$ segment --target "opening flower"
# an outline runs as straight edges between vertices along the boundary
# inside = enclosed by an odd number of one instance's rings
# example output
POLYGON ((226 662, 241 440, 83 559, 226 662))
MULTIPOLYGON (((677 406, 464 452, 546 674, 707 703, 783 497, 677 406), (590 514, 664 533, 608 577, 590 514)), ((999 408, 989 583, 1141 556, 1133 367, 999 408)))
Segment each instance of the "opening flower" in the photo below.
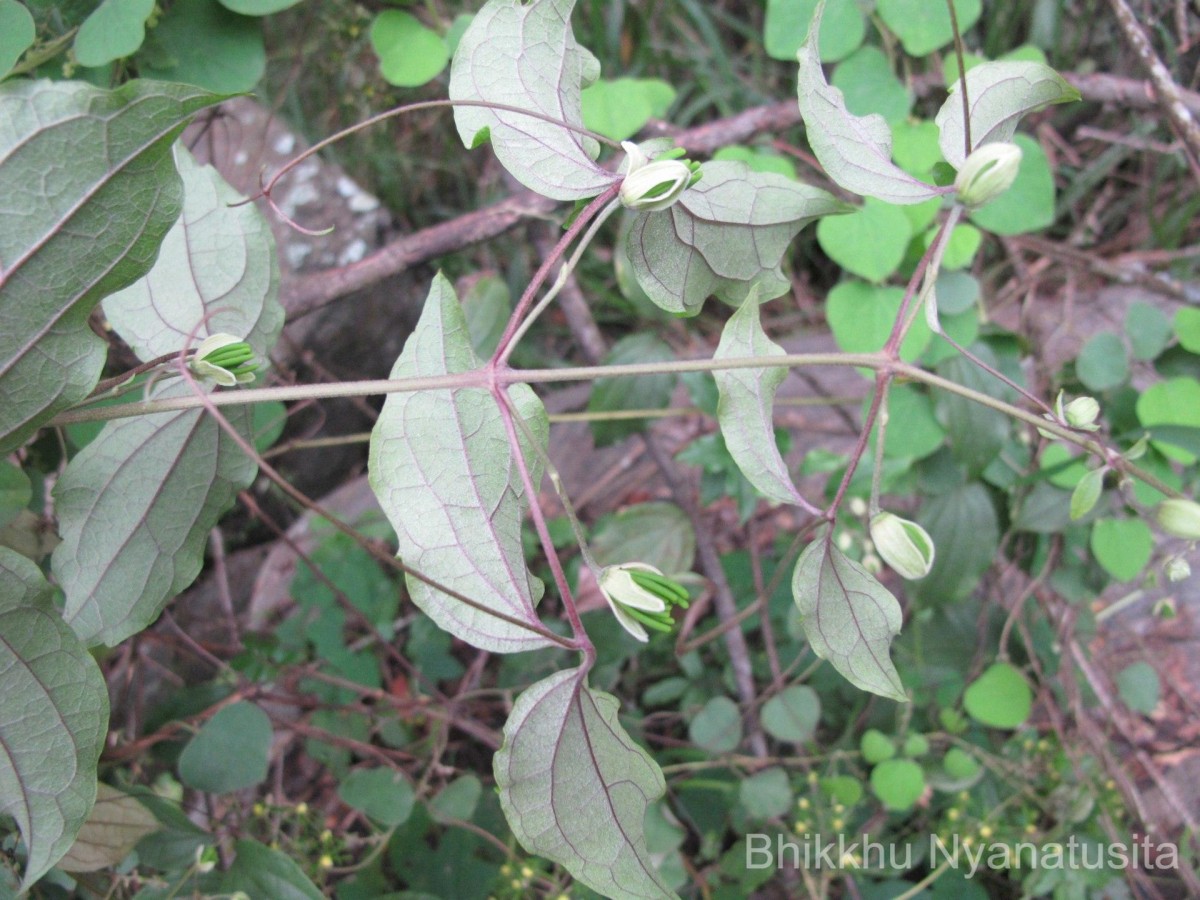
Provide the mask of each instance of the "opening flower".
POLYGON ((935 548, 932 540, 926 531, 914 522, 904 519, 889 512, 881 512, 871 520, 869 528, 871 537, 880 556, 901 576, 910 580, 923 578, 931 570, 935 557, 935 548))
POLYGON ((633 636, 643 642, 648 641, 647 627, 660 632, 671 632, 674 623, 670 610, 676 606, 688 608, 688 591, 654 567, 643 563, 627 563, 620 565, 604 567, 599 576, 598 584, 619 623, 633 636))
POLYGON ((627 208, 639 211, 656 211, 665 209, 674 204, 686 189, 700 178, 700 164, 681 158, 683 150, 677 149, 661 155, 652 162, 639 147, 631 142, 622 142, 628 158, 626 175, 619 192, 620 202, 627 208))
POLYGON ((259 366, 255 359, 254 351, 249 344, 231 334, 217 333, 203 340, 197 349, 190 363, 190 367, 197 376, 211 380, 222 386, 230 387, 254 381, 259 366))
POLYGON ((959 201, 968 208, 976 208, 989 202, 1008 190, 1016 179, 1022 156, 1021 148, 1013 143, 997 143, 985 144, 973 151, 964 162, 955 181, 955 189, 959 201))

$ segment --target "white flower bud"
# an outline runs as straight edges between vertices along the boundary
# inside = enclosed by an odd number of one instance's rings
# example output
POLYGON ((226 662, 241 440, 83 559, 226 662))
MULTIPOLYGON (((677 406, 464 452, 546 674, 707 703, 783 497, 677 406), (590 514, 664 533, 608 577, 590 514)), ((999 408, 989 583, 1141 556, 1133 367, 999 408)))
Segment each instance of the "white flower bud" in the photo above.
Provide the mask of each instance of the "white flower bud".
POLYGON ((1160 503, 1156 511, 1156 517, 1159 527, 1167 534, 1188 540, 1200 540, 1200 504, 1190 500, 1178 498, 1171 498, 1160 503))
POLYGON ((1094 431, 1099 428, 1094 424, 1099 415, 1100 407, 1097 401, 1091 397, 1085 396, 1077 398, 1066 404, 1063 410, 1064 419, 1071 427, 1083 430, 1094 431))
POLYGON ((631 142, 622 142, 627 154, 627 171, 619 192, 620 202, 629 209, 640 211, 658 211, 671 207, 692 182, 694 170, 685 161, 678 159, 661 159, 650 163, 641 149, 631 142))
POLYGON ((914 580, 924 577, 931 570, 935 556, 935 549, 933 541, 925 530, 915 523, 888 512, 880 512, 870 522, 870 533, 879 554, 888 565, 905 579, 914 580))
POLYGON ((218 333, 205 338, 199 345, 189 365, 197 376, 210 379, 222 386, 229 387, 253 381, 257 367, 253 360, 254 354, 252 348, 240 338, 226 333, 218 333))
POLYGON ((624 629, 640 641, 648 642, 648 635, 643 625, 649 625, 659 631, 669 631, 673 624, 670 613, 672 606, 688 607, 688 593, 686 589, 665 576, 655 567, 642 563, 627 563, 603 568, 598 579, 599 587, 618 621, 624 629))
POLYGON ((1187 561, 1181 557, 1172 557, 1165 563, 1164 570, 1168 581, 1172 583, 1177 583, 1188 579, 1191 575, 1191 568, 1187 561))
POLYGON ((1012 143, 989 143, 977 148, 967 157, 955 180, 955 188, 958 200, 966 207, 975 208, 986 204, 1007 190, 1016 178, 1022 156, 1020 147, 1012 143))

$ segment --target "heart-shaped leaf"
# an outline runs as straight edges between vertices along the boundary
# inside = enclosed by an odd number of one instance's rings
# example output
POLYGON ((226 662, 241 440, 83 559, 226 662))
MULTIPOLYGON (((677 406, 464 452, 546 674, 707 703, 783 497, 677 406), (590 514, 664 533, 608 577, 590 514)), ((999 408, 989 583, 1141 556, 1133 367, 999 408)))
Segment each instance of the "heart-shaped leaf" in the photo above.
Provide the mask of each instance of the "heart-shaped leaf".
MULTIPOLYGON (((486 101, 530 110, 582 128, 581 89, 599 78, 600 65, 593 55, 577 44, 569 20, 576 0, 490 0, 476 15, 460 41, 451 66, 449 95, 452 100, 486 101)), ((555 123, 509 111, 460 106, 453 111, 460 136, 467 147, 477 146, 486 132, 499 161, 518 181, 538 193, 556 200, 572 200, 595 196, 619 178, 595 163, 599 144, 555 123)))
POLYGON ((701 180, 668 209, 639 215, 628 230, 625 247, 637 281, 654 303, 674 314, 695 315, 710 294, 737 306, 746 298, 752 283, 758 282, 763 300, 781 295, 790 287, 779 266, 790 240, 807 224, 822 216, 848 211, 847 207, 824 191, 774 173, 755 172, 739 161, 705 163, 701 180))
MULTIPOLYGON (((726 446, 741 471, 760 493, 773 500, 812 509, 796 489, 775 441, 773 412, 775 394, 788 372, 783 366, 718 370, 714 374, 720 395, 717 417, 726 446)), ((784 349, 770 339, 761 328, 757 288, 753 288, 743 304, 726 323, 713 359, 786 356, 784 349)))
POLYGON ((0 690, 6 699, 0 718, 0 814, 11 817, 20 829, 28 852, 22 891, 46 873, 70 848, 95 802, 97 764, 107 730, 109 707, 107 687, 97 664, 64 622, 54 605, 49 586, 33 562, 0 546, 0 676, 0 690))
POLYGON ((648 806, 665 792, 665 782, 657 763, 627 735, 617 720, 618 701, 609 694, 590 690, 586 684, 586 668, 560 671, 526 689, 516 701, 504 729, 504 743, 493 759, 500 802, 514 834, 526 849, 563 865, 574 877, 605 896, 628 898, 675 898, 649 858, 643 825, 648 806))
POLYGON ((838 551, 828 534, 809 544, 797 562, 792 581, 793 594, 807 639, 816 655, 829 661, 848 680, 859 688, 902 702, 908 700, 889 654, 891 642, 901 629, 902 615, 898 601, 864 567, 838 551))
POLYGON ((891 162, 892 138, 890 127, 881 115, 856 116, 847 109, 842 92, 828 83, 822 70, 816 41, 825 4, 820 2, 809 27, 808 37, 799 50, 798 100, 809 143, 828 175, 840 186, 855 193, 899 204, 915 204, 946 193, 946 189, 925 184, 891 162))
MULTIPOLYGON (((512 652, 547 646, 534 607, 544 587, 526 569, 521 540, 521 523, 528 501, 497 404, 486 389, 462 388, 390 394, 372 434, 369 465, 370 484, 398 535, 399 555, 407 565, 479 605, 471 605, 410 575, 406 579, 414 602, 442 628, 480 648, 495 652, 512 652)), ((440 273, 434 280, 419 321, 390 374, 392 379, 460 373, 478 368, 465 317, 449 282, 440 273)), ((508 389, 514 407, 543 447, 548 439, 548 420, 541 402, 526 384, 508 389)), ((525 454, 534 484, 541 483, 540 458, 531 450, 525 454)))
MULTIPOLYGON (((1025 115, 1053 104, 1080 100, 1080 92, 1044 63, 1029 61, 996 61, 982 63, 969 70, 966 76, 973 148, 992 142, 1006 142, 1012 138, 1019 122, 1025 115)), ((949 96, 939 111, 935 120, 940 130, 939 145, 946 160, 957 169, 965 162, 965 149, 961 82, 956 80, 951 86, 949 96)))
POLYGON ((105 356, 105 344, 88 328, 87 319, 94 306, 107 295, 132 283, 151 268, 161 241, 179 215, 183 194, 171 155, 172 142, 195 112, 222 99, 197 88, 156 82, 132 82, 110 93, 79 82, 15 81, 0 86, 0 192, 6 212, 0 216, 0 306, 6 315, 0 333, 0 452, 18 445, 56 412, 84 398, 98 379, 105 356), (56 171, 52 187, 45 177, 48 159, 70 160, 56 171))

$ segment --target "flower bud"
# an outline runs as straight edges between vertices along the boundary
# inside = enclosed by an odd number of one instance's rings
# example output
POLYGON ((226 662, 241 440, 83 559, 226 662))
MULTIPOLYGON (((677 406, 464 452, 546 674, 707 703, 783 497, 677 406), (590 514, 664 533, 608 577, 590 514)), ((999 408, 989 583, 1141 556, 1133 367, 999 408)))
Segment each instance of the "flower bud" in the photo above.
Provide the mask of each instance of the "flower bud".
POLYGON ((631 142, 622 142, 627 154, 627 171, 619 192, 620 202, 629 209, 640 211, 656 211, 665 209, 674 204, 681 194, 693 183, 698 170, 696 165, 677 158, 663 158, 650 162, 642 150, 631 142))
POLYGON ((1167 580, 1172 583, 1177 583, 1188 579, 1191 575, 1191 571, 1190 566, 1186 560, 1181 557, 1171 557, 1165 564, 1164 569, 1167 580))
POLYGON ((1084 396, 1067 403, 1063 409, 1063 416, 1068 425, 1074 428, 1091 431, 1097 430, 1098 426, 1094 424, 1099 415, 1100 407, 1097 401, 1093 397, 1084 396))
POLYGON ((1012 143, 989 143, 975 149, 964 162, 955 180, 955 188, 959 202, 970 208, 976 208, 989 202, 1007 190, 1016 178, 1022 156, 1020 147, 1012 143))
POLYGON ((1171 498, 1160 503, 1156 511, 1156 517, 1159 527, 1167 534, 1188 540, 1200 540, 1200 504, 1190 500, 1178 498, 1171 498))
POLYGON ((903 577, 910 580, 922 578, 931 570, 935 556, 935 548, 932 540, 926 531, 915 523, 888 512, 881 512, 870 521, 870 535, 879 554, 890 567, 903 577))
POLYGON ((682 586, 663 575, 661 571, 644 563, 628 563, 604 568, 598 578, 599 587, 620 624, 637 639, 644 642, 649 639, 644 625, 659 631, 669 632, 674 624, 670 611, 673 606, 688 607, 688 592, 682 586))
POLYGON ((258 366, 254 361, 254 352, 248 343, 230 334, 217 333, 203 340, 198 347, 190 363, 190 367, 197 376, 210 379, 222 386, 229 387, 253 381, 258 366))

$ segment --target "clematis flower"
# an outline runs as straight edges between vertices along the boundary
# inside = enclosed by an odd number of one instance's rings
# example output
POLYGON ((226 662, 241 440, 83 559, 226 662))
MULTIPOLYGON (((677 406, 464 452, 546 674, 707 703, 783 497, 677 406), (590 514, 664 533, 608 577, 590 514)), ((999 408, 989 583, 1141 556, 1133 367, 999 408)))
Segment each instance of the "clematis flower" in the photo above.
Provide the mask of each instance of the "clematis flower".
POLYGON ((197 376, 210 379, 222 386, 229 387, 254 381, 258 364, 254 362, 254 352, 248 343, 230 334, 218 333, 205 338, 199 345, 189 365, 197 376))
POLYGON ((974 150, 964 162, 955 181, 955 189, 959 202, 969 208, 976 208, 989 202, 1009 189, 1017 176, 1022 156, 1021 148, 1013 143, 997 143, 985 144, 974 150))
POLYGON ((666 209, 675 203, 685 190, 698 180, 700 173, 699 163, 677 158, 683 151, 672 151, 651 162, 642 150, 631 142, 621 142, 627 154, 627 171, 619 192, 620 202, 627 208, 638 211, 656 211, 666 209))
POLYGON ((688 608, 688 591, 654 567, 647 564, 637 562, 605 567, 598 576, 598 584, 616 618, 623 628, 641 642, 649 641, 645 625, 660 632, 669 632, 674 624, 670 610, 676 606, 688 608))
POLYGON ((1171 498, 1161 502, 1156 510, 1157 523, 1164 532, 1175 537, 1193 541, 1200 540, 1200 504, 1187 499, 1171 498))
POLYGON ((888 512, 881 512, 871 520, 869 528, 871 537, 879 554, 890 567, 903 577, 910 580, 923 578, 931 570, 935 556, 934 544, 928 533, 919 525, 888 512))

